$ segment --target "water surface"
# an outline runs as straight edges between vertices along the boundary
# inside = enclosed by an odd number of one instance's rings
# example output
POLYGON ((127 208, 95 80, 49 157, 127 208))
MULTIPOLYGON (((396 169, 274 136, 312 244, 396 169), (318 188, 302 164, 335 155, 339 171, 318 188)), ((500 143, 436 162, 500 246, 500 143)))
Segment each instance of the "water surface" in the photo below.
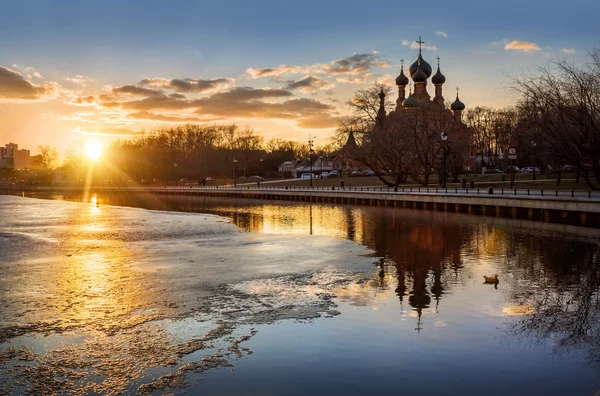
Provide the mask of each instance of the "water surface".
POLYGON ((447 394, 466 393, 591 394, 600 387, 600 347, 598 293, 600 285, 599 230, 552 224, 403 209, 292 203, 271 204, 261 201, 198 197, 160 197, 111 194, 97 197, 74 195, 46 195, 47 200, 0 196, 1 313, 0 338, 1 392, 35 391, 42 388, 73 392, 188 392, 234 394, 361 394, 376 391, 447 394), (499 284, 484 284, 483 275, 498 274, 499 284))

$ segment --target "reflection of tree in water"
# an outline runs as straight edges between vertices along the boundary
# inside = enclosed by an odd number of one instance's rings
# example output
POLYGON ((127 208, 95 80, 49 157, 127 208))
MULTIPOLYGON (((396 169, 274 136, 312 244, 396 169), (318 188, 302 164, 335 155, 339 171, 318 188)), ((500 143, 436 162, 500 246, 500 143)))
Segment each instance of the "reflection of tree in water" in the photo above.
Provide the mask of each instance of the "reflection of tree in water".
POLYGON ((533 305, 533 313, 522 317, 512 328, 511 333, 520 336, 534 337, 541 340, 550 339, 554 340, 554 352, 558 354, 566 353, 573 349, 579 349, 588 351, 588 362, 600 366, 600 246, 596 243, 544 237, 536 238, 524 235, 522 240, 517 243, 512 260, 508 260, 509 268, 524 273, 531 282, 528 286, 520 282, 511 283, 513 297, 521 303, 533 305))

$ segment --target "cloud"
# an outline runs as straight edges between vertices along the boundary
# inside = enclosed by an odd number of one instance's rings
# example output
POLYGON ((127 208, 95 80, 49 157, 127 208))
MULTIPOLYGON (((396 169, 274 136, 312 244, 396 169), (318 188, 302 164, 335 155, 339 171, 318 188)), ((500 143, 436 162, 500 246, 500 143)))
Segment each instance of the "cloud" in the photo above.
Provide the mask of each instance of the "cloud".
POLYGON ((203 93, 215 90, 216 88, 233 83, 235 80, 228 78, 221 78, 205 80, 203 79, 173 79, 151 78, 140 80, 139 84, 145 86, 149 86, 165 88, 174 90, 178 92, 190 92, 203 93))
MULTIPOLYGON (((326 116, 328 112, 334 111, 334 106, 313 99, 301 98, 293 98, 293 93, 289 90, 281 88, 266 88, 236 87, 227 91, 219 92, 203 98, 193 100, 161 94, 146 97, 138 100, 124 101, 108 95, 90 96, 78 98, 83 105, 97 105, 113 111, 124 111, 128 119, 170 122, 203 122, 237 118, 267 119, 271 118, 305 120, 301 122, 306 125, 310 124, 315 128, 319 125, 326 125, 330 127, 334 122, 333 118, 326 116), (182 116, 160 113, 166 111, 185 111, 194 111, 195 116, 182 116)), ((322 84, 322 79, 314 78, 291 81, 287 84, 295 89, 301 89, 322 84)), ((136 91, 134 86, 124 86, 112 91, 136 91)))
POLYGON ((319 114, 309 115, 301 118, 296 122, 297 126, 303 128, 316 129, 329 128, 333 128, 338 126, 340 122, 344 117, 337 116, 333 116, 327 113, 317 113, 319 114))
POLYGON ((373 51, 372 53, 355 54, 346 58, 332 61, 328 64, 322 65, 322 72, 332 75, 358 75, 370 73, 373 67, 391 67, 391 64, 387 61, 381 60, 377 52, 373 51))
POLYGON ((298 66, 288 65, 283 64, 273 68, 249 68, 246 70, 249 76, 254 79, 265 77, 277 78, 287 74, 292 74, 305 73, 306 69, 302 67, 298 66))
POLYGON ((274 68, 249 68, 245 71, 254 79, 265 77, 269 77, 274 81, 279 81, 283 75, 298 74, 304 74, 305 76, 311 74, 328 74, 333 76, 344 75, 361 75, 370 74, 373 67, 391 67, 391 63, 382 59, 377 51, 373 51, 370 53, 356 53, 351 56, 326 63, 307 66, 298 66, 283 64, 274 68))
POLYGON ((148 97, 153 96, 163 95, 164 94, 160 91, 152 89, 140 87, 132 85, 124 85, 124 86, 113 88, 112 91, 113 94, 122 95, 129 95, 144 96, 148 97))
POLYGON ((574 49, 563 48, 560 50, 564 53, 569 54, 575 54, 577 51, 574 49))
POLYGON ((313 99, 302 98, 294 99, 289 99, 280 103, 249 99, 239 95, 234 96, 217 94, 211 97, 200 99, 193 103, 198 106, 197 114, 218 116, 228 118, 234 117, 251 118, 268 118, 295 119, 307 115, 332 110, 332 106, 313 99))
POLYGON ((74 84, 84 86, 88 85, 89 82, 94 81, 90 78, 86 77, 82 75, 77 75, 73 77, 67 77, 63 80, 65 80, 74 84))
POLYGON ((405 46, 409 46, 410 44, 408 40, 402 40, 402 45, 405 46))
POLYGON ((100 136, 123 137, 131 137, 139 134, 134 131, 128 129, 122 128, 104 128, 89 130, 84 129, 80 127, 76 127, 71 130, 72 133, 80 134, 88 136, 100 136))
POLYGON ((527 52, 534 51, 539 51, 541 50, 538 44, 530 42, 514 40, 514 41, 507 43, 504 47, 505 50, 511 50, 527 52))
POLYGON ((57 87, 56 84, 52 83, 37 85, 32 83, 24 78, 21 74, 6 67, 0 66, 0 98, 12 99, 33 100, 41 99, 55 95, 57 91, 57 87))
POLYGON ((146 120, 166 122, 205 122, 210 120, 200 118, 196 117, 181 117, 171 116, 144 111, 128 114, 127 117, 138 120, 146 120))
POLYGON ((44 78, 34 67, 28 66, 20 66, 15 64, 11 65, 15 68, 20 69, 27 73, 26 77, 29 79, 35 78, 39 79, 43 79, 44 78))
POLYGON ((366 75, 359 77, 337 77, 336 80, 337 82, 351 84, 362 84, 366 83, 367 79, 373 75, 371 74, 366 74, 366 75))
POLYGON ((56 116, 56 119, 61 120, 70 121, 74 121, 87 123, 92 122, 91 117, 95 116, 96 114, 94 112, 90 111, 80 111, 72 114, 66 115, 62 115, 56 116))
POLYGON ((105 100, 101 100, 101 106, 109 108, 120 108, 128 110, 136 110, 136 111, 161 109, 166 110, 181 110, 195 107, 190 101, 177 99, 164 95, 158 95, 154 96, 150 96, 143 99, 130 101, 124 101, 111 100, 108 98, 105 100))
MULTIPOLYGON (((424 50, 437 51, 437 47, 434 45, 423 45, 420 47, 424 50)), ((417 42, 413 42, 410 46, 411 49, 419 49, 419 45, 417 42)))
POLYGON ((318 77, 309 76, 298 80, 290 80, 286 81, 285 85, 285 89, 292 90, 298 89, 304 92, 308 93, 312 93, 319 89, 326 90, 334 88, 334 85, 328 83, 324 80, 318 77))
POLYGON ((446 38, 448 37, 448 34, 442 31, 436 31, 436 36, 438 36, 446 38))

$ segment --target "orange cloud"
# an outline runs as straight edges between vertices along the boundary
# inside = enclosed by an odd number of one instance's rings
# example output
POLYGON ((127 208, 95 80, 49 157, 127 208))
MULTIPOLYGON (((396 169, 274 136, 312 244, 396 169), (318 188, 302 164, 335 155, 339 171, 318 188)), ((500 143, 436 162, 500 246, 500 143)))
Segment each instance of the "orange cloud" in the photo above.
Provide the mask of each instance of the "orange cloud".
POLYGON ((504 48, 506 50, 511 50, 527 52, 532 51, 539 51, 541 50, 538 44, 530 42, 514 40, 514 41, 507 43, 504 48))
POLYGON ((37 100, 55 96, 57 92, 57 88, 56 84, 52 83, 36 85, 27 80, 19 73, 8 68, 0 66, 0 98, 26 100, 37 100))

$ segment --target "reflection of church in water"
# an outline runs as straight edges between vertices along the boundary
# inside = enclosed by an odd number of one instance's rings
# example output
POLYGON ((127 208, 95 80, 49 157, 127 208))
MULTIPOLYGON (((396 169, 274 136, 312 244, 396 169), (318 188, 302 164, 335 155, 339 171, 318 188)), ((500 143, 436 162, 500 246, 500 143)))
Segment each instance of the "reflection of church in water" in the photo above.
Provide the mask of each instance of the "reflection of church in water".
MULTIPOLYGON (((355 241, 373 249, 383 257, 379 262, 380 271, 378 273, 379 283, 383 285, 393 278, 396 285, 394 291, 403 306, 406 302, 417 317, 416 330, 421 331, 421 316, 431 309, 437 311, 444 295, 451 286, 448 282, 452 283, 462 272, 461 248, 464 241, 472 231, 469 225, 442 223, 435 216, 435 212, 419 213, 419 220, 415 219, 414 212, 392 211, 363 217, 361 225, 364 229, 357 233, 365 239, 355 241)), ((357 226, 349 219, 349 230, 357 226)))

